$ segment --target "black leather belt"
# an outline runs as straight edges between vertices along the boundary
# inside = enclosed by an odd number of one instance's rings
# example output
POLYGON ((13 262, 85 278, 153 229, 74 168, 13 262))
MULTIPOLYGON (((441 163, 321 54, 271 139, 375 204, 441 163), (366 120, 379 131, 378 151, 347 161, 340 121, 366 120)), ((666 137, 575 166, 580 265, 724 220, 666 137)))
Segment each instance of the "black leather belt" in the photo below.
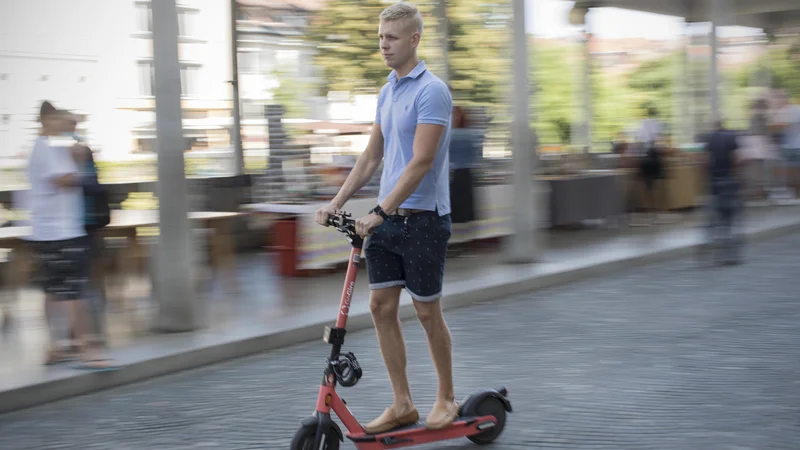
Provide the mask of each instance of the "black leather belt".
POLYGON ((432 212, 431 211, 419 209, 414 209, 398 208, 394 213, 389 215, 404 217, 408 217, 416 214, 430 212, 432 212))

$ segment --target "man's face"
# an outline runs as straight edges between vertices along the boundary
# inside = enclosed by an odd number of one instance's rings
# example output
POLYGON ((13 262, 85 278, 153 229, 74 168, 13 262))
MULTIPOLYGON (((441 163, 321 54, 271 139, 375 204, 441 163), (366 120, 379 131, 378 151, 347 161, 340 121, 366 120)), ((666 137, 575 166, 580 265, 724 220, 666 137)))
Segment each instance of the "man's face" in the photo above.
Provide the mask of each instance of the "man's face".
POLYGON ((68 116, 70 117, 65 117, 64 123, 65 131, 66 132, 70 133, 74 133, 76 131, 78 122, 76 118, 73 116, 68 116))
POLYGON ((50 132, 60 132, 63 128, 64 121, 62 114, 58 113, 51 113, 43 117, 42 120, 43 127, 50 132))
POLYGON ((399 68, 410 59, 419 42, 420 36, 417 30, 413 29, 413 21, 381 21, 379 28, 380 49, 387 66, 394 69, 399 68))

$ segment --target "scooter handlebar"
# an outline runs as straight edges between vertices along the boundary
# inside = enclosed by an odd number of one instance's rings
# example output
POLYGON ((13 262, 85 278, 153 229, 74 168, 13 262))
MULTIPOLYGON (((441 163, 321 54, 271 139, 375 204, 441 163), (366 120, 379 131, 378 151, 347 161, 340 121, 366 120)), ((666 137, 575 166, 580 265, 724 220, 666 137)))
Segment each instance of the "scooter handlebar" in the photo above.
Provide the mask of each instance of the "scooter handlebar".
MULTIPOLYGON (((347 234, 356 235, 355 224, 355 220, 350 218, 352 215, 344 211, 340 211, 335 214, 329 216, 327 220, 327 225, 335 228, 341 232, 347 234)), ((368 233, 369 236, 373 233, 374 229, 370 229, 368 233)))

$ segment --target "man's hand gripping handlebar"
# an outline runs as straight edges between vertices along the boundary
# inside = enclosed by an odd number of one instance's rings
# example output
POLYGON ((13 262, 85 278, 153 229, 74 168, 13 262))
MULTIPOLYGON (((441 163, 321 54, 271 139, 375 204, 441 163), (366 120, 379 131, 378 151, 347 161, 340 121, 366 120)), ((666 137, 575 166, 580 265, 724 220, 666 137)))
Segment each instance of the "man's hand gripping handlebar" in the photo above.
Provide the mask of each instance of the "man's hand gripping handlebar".
MULTIPOLYGON (((338 211, 335 213, 329 215, 326 222, 326 226, 334 227, 339 231, 345 234, 349 237, 356 237, 359 235, 356 231, 356 222, 351 218, 352 214, 342 211, 338 211)), ((372 234, 373 230, 369 230, 368 235, 372 234)))

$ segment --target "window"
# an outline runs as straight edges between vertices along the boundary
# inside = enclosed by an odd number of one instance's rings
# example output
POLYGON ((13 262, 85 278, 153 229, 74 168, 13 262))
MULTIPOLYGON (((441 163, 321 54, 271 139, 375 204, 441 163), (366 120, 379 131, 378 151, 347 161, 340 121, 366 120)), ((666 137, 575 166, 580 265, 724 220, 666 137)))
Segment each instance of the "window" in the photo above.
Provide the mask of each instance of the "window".
POLYGON ((195 24, 197 15, 197 11, 189 10, 178 10, 178 22, 179 36, 184 37, 190 37, 195 35, 195 24))
POLYGON ((152 21, 152 11, 151 4, 147 3, 140 3, 136 5, 136 10, 137 30, 140 32, 153 32, 152 21))
MULTIPOLYGON (((196 29, 195 25, 198 11, 187 9, 179 9, 177 13, 178 19, 178 24, 179 36, 184 37, 191 37, 196 33, 196 29)), ((152 5, 149 3, 136 3, 136 11, 137 31, 143 33, 152 33, 153 27, 152 5)))
POLYGON ((154 77, 154 69, 152 61, 138 62, 138 74, 140 91, 140 95, 149 97, 154 96, 154 86, 155 82, 154 77))
POLYGON ((259 70, 259 54, 255 51, 240 52, 238 54, 238 67, 240 72, 245 73, 257 73, 259 70))
POLYGON ((199 67, 195 65, 181 64, 181 97, 193 97, 197 96, 197 78, 199 70, 199 67))
MULTIPOLYGON (((200 66, 189 63, 181 63, 180 71, 181 83, 181 97, 194 97, 198 95, 198 77, 200 66)), ((155 95, 155 86, 154 67, 152 61, 143 61, 138 63, 140 95, 147 97, 151 97, 155 95)))

